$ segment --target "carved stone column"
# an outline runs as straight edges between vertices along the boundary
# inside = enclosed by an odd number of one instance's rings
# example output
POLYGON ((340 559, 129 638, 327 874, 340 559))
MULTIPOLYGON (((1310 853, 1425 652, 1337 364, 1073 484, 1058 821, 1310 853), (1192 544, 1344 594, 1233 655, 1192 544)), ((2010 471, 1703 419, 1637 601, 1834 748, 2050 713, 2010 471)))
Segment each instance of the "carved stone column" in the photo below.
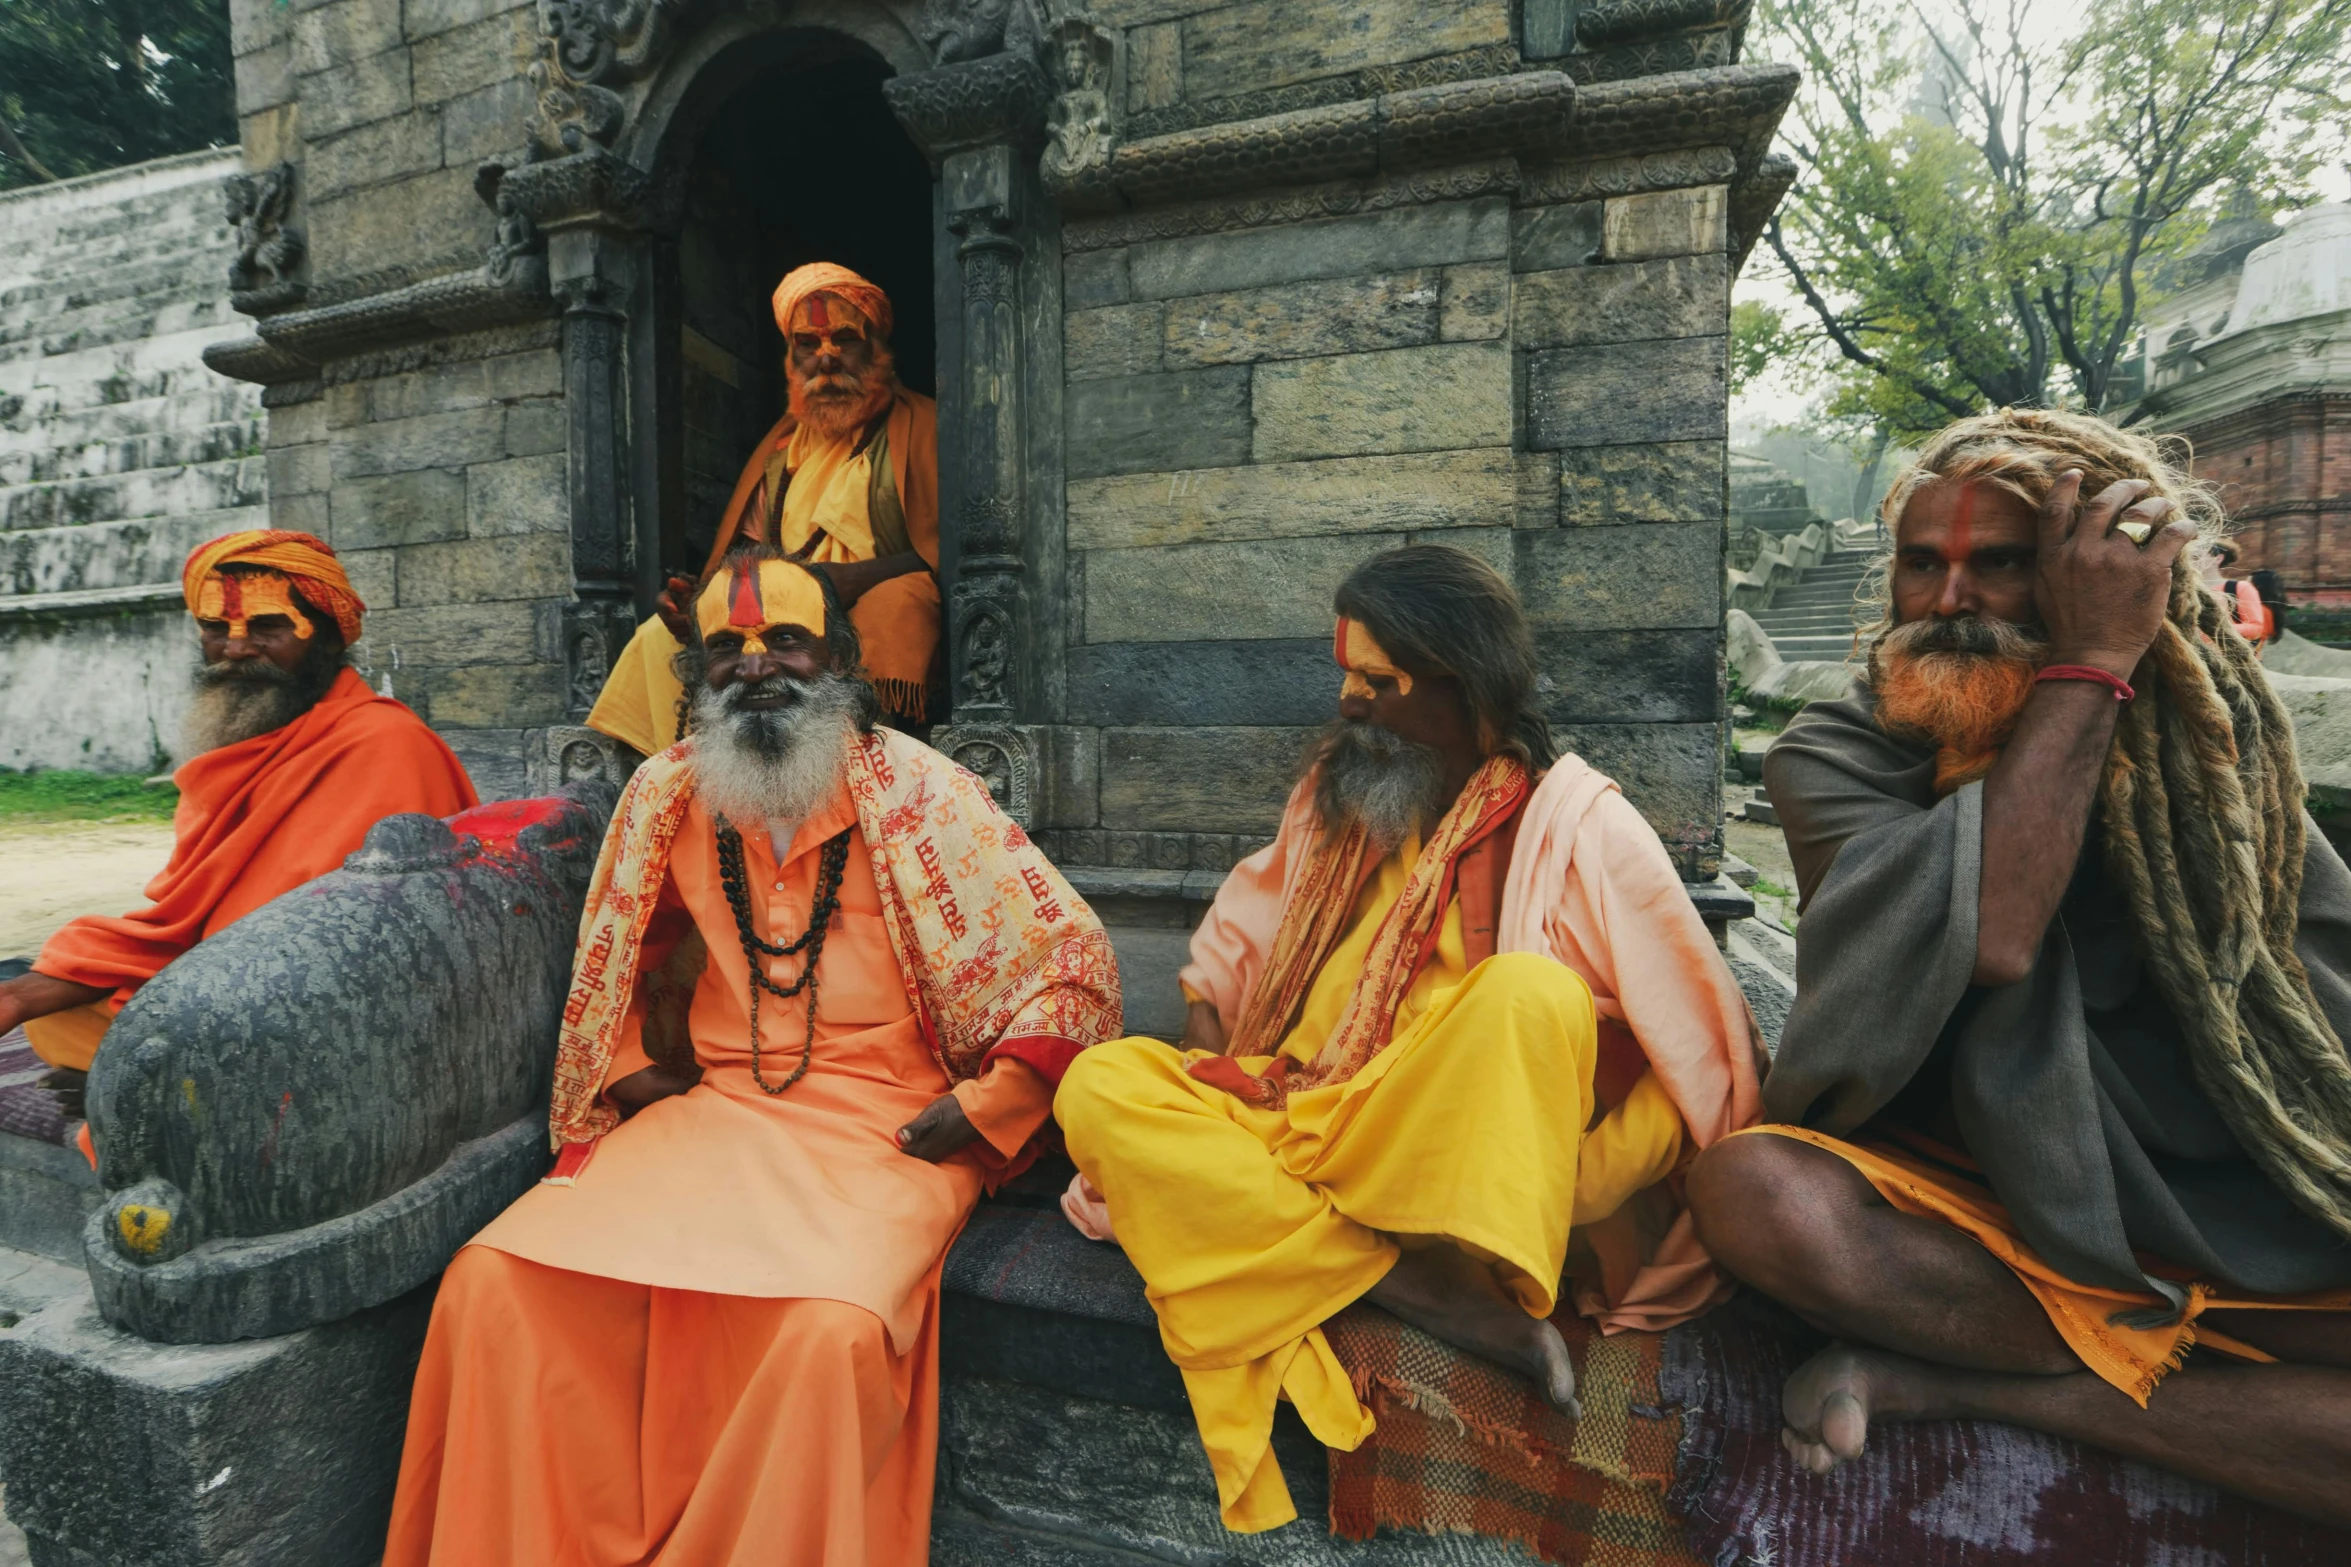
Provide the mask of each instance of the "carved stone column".
POLYGON ((940 168, 947 224, 959 241, 962 359, 952 387, 960 460, 952 513, 959 563, 947 595, 952 718, 933 735, 934 745, 986 780, 1001 804, 1025 824, 1032 814, 1040 777, 1041 741, 1034 727, 1020 720, 1036 716, 1027 575, 1027 492, 1021 271, 1029 251, 1023 199, 1027 167, 1040 145, 1050 88, 1031 55, 1017 51, 898 78, 884 89, 901 122, 940 168))

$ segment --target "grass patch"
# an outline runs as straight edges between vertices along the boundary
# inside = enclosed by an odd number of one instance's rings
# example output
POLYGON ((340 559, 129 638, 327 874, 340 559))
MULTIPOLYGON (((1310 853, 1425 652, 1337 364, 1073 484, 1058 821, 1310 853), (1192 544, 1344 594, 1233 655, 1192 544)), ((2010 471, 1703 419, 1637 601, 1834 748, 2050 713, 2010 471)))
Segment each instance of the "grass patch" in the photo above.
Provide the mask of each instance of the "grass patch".
POLYGON ((22 772, 0 769, 0 823, 135 821, 170 821, 179 800, 179 790, 168 784, 149 787, 140 777, 61 770, 22 772))

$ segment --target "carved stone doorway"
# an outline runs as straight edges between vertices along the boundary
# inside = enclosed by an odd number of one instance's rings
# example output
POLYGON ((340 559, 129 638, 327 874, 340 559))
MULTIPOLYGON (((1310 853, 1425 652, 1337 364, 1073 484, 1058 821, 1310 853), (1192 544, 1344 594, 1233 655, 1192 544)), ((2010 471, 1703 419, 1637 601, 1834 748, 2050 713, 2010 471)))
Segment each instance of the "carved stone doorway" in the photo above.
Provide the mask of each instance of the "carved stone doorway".
POLYGON ((660 473, 659 563, 664 572, 691 576, 702 568, 742 465, 784 409, 783 344, 768 303, 778 281, 789 269, 816 259, 848 265, 888 291, 896 318, 893 342, 899 376, 914 391, 934 393, 937 355, 933 291, 934 187, 931 169, 882 98, 888 67, 855 43, 836 34, 803 32, 768 42, 762 64, 701 81, 670 136, 690 135, 690 147, 664 147, 662 164, 684 170, 683 208, 675 235, 656 240, 653 266, 660 361, 656 381, 660 473))

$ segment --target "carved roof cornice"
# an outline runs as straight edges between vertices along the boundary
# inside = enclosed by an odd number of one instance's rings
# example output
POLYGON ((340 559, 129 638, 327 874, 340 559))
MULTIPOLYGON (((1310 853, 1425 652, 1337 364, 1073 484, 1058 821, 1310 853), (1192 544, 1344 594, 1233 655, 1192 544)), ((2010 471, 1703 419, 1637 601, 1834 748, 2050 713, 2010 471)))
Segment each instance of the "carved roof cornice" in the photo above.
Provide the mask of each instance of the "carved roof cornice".
POLYGON ((493 280, 487 268, 429 278, 391 291, 316 308, 283 312, 260 321, 254 337, 210 345, 202 355, 209 368, 232 378, 274 386, 316 380, 328 363, 362 354, 551 316, 556 306, 547 290, 543 266, 507 283, 493 280))

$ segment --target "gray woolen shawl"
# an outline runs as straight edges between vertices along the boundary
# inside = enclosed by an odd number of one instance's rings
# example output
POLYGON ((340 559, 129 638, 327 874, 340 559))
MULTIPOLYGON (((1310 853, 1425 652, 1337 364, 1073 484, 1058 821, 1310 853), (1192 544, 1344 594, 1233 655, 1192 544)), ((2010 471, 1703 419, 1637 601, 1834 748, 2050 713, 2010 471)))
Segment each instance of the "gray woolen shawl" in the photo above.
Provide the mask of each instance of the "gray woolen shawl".
MULTIPOLYGON (((2133 1249, 2253 1291, 2289 1292, 2351 1285, 2351 1245, 2295 1208, 2232 1143, 2209 1148, 2218 1114, 2194 1087, 2184 1056, 2152 1064, 2128 1049, 2119 1061, 2090 1025, 2076 949, 2114 951, 2116 942, 2091 942, 2075 899, 2051 923, 2030 976, 2013 986, 1971 990, 1982 866, 1982 782, 1936 799, 1933 751, 1888 736, 1874 724, 1874 700, 1864 686, 1851 699, 1814 704, 1792 721, 1768 754, 1763 772, 1799 881, 1798 992, 1763 1093, 1766 1118, 1844 1136, 1881 1111, 1925 1064, 1949 1025, 1950 1104, 1969 1152, 2033 1249, 2080 1284, 2158 1292, 2179 1306, 2181 1290, 2140 1271, 2133 1249)), ((2314 825, 2309 826, 2296 948, 2337 1037, 2351 1039, 2351 873, 2314 825)), ((2093 958, 2092 989, 2111 989, 2105 965, 2126 965, 2125 989, 2139 982, 2127 941, 2116 958, 2093 958)))

